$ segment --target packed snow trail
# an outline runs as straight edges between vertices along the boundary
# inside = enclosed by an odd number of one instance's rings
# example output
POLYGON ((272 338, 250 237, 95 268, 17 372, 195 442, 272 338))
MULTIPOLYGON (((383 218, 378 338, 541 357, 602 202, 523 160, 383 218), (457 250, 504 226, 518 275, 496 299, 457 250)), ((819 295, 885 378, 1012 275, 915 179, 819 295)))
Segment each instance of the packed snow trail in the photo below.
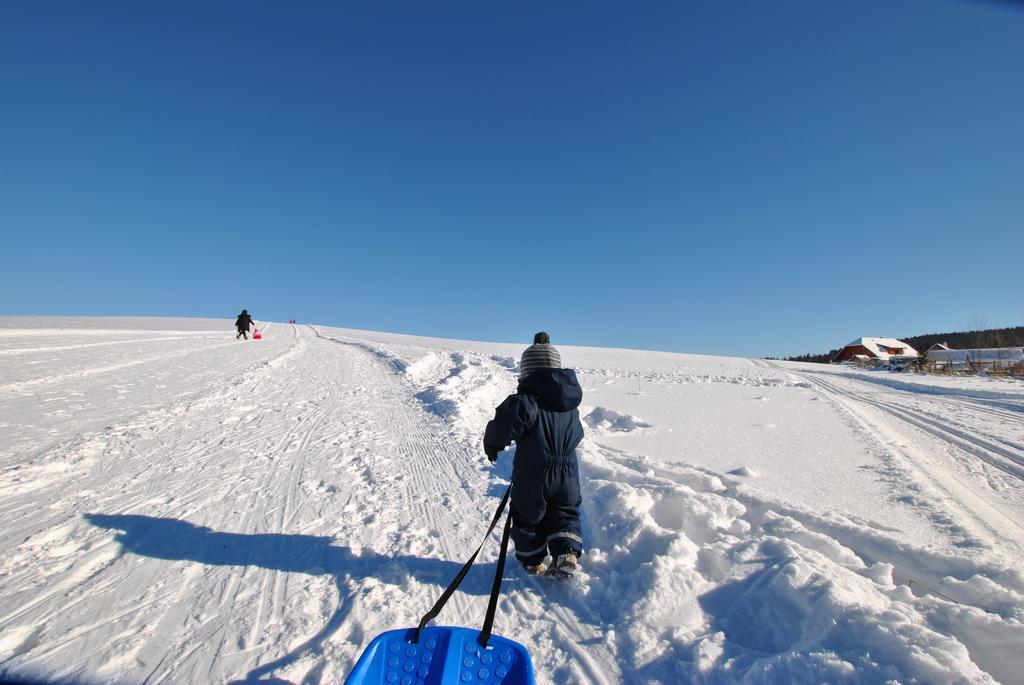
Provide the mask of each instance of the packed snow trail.
MULTIPOLYGON (((16 324, 0 325, 0 542, 7 551, 0 561, 0 676, 86 683, 339 683, 377 632, 417 623, 477 544, 512 471, 510 453, 491 466, 480 451, 480 434, 497 403, 516 387, 515 360, 523 346, 439 340, 316 327, 270 324, 262 341, 236 342, 228 321, 220 332, 209 321, 69 323, 63 331, 16 324)), ((507 570, 494 631, 525 643, 533 655, 540 683, 821 682, 1012 682, 1024 666, 1024 579, 1013 513, 1021 485, 1014 473, 1024 387, 1014 383, 956 386, 917 379, 909 388, 839 369, 659 353, 563 347, 563 359, 578 369, 584 390, 586 438, 580 448, 587 550, 580 579, 564 584, 527 576, 513 563, 507 570)), ((483 618, 499 539, 495 533, 468 578, 436 622, 477 627, 483 618)))

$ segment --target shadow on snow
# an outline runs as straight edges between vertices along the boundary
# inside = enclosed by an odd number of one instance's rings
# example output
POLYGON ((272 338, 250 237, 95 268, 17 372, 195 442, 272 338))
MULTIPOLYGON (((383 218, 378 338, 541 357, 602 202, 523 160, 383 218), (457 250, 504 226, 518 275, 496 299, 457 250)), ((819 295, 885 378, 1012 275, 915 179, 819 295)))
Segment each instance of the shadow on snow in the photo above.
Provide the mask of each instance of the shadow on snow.
MULTIPOLYGON (((135 515, 113 515, 89 513, 83 517, 94 526, 120 531, 115 538, 122 547, 122 552, 166 560, 191 561, 214 566, 250 566, 283 572, 334 576, 339 593, 339 606, 327 623, 317 634, 282 657, 251 670, 240 683, 269 682, 260 678, 292 663, 308 652, 319 653, 323 642, 336 631, 352 608, 352 595, 345 589, 344 581, 372 578, 388 584, 404 586, 411 580, 445 587, 461 568, 461 563, 403 555, 386 556, 368 550, 356 555, 349 547, 332 545, 332 538, 295 534, 247 534, 220 532, 182 520, 135 515)), ((492 562, 474 568, 460 587, 460 591, 476 595, 488 596, 496 564, 492 562)), ((271 678, 270 682, 283 683, 288 681, 271 678)), ((431 607, 423 606, 424 613, 431 607)))

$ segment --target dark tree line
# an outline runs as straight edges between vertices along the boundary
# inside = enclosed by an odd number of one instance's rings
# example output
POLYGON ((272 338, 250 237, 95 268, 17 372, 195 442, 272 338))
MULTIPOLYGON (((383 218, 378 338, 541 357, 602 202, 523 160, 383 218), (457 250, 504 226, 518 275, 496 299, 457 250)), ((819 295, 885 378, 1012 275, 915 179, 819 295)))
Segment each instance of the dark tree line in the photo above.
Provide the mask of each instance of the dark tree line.
POLYGON ((808 354, 785 358, 789 361, 793 361, 819 363, 829 363, 838 355, 842 348, 835 349, 826 354, 808 354))
MULTIPOLYGON (((923 355, 933 344, 944 343, 954 349, 965 349, 1007 347, 1024 347, 1024 326, 1017 327, 961 332, 937 333, 897 338, 907 343, 923 355)), ((789 361, 820 363, 829 363, 841 352, 841 348, 832 350, 826 354, 807 354, 785 358, 789 361)))

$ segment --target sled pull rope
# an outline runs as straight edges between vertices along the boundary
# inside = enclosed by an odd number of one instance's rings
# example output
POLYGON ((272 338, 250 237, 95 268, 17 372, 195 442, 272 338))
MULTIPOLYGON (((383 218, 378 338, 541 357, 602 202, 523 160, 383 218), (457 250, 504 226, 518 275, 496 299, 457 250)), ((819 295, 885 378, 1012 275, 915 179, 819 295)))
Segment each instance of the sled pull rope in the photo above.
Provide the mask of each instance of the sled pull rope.
POLYGON ((485 619, 480 635, 479 644, 486 649, 491 635, 492 627, 502 583, 512 519, 510 511, 504 527, 496 571, 492 587, 485 619))
MULTIPOLYGON (((508 503, 511 489, 511 484, 506 491, 491 521, 483 540, 431 609, 422 617, 411 642, 415 644, 419 642, 420 631, 432 620, 438 615, 447 602, 457 589, 471 568, 481 550, 503 514, 508 503)), ((494 610, 497 600, 497 595, 500 590, 500 584, 508 538, 509 522, 505 527, 503 538, 502 551, 499 557, 499 566, 492 592, 484 627, 488 630, 486 637, 489 639, 494 610)))

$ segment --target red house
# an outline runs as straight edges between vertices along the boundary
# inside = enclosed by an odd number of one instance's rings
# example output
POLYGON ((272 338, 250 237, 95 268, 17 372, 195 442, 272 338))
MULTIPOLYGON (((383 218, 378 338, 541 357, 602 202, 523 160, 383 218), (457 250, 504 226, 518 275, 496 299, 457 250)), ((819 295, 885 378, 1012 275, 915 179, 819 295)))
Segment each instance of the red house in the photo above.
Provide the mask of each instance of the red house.
POLYGON ((834 361, 839 362, 847 361, 857 355, 863 355, 873 359, 888 360, 893 357, 919 357, 918 352, 908 344, 897 339, 870 337, 865 337, 856 340, 846 345, 837 356, 834 361))

